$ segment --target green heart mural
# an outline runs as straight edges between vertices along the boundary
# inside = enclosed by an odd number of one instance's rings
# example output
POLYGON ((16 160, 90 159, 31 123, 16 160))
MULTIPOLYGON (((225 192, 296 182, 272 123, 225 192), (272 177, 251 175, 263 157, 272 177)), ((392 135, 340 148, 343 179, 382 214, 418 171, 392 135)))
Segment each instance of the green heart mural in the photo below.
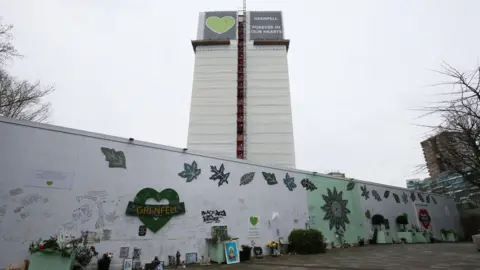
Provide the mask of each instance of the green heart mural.
POLYGON ((220 18, 216 16, 211 16, 207 18, 205 23, 208 28, 214 32, 218 34, 222 34, 226 32, 230 29, 235 25, 235 18, 231 16, 225 16, 221 18, 220 18))
POLYGON ((252 226, 256 226, 257 222, 258 224, 259 218, 258 216, 257 216, 250 216, 249 220, 252 226))
POLYGON ((152 188, 144 188, 138 192, 133 202, 129 202, 126 211, 126 215, 138 216, 142 223, 153 232, 156 232, 162 228, 173 216, 185 213, 185 207, 183 202, 181 202, 178 193, 172 189, 165 189, 160 192, 152 188), (149 199, 153 199, 159 202, 162 200, 168 200, 169 204, 167 205, 146 205, 145 202, 149 199))

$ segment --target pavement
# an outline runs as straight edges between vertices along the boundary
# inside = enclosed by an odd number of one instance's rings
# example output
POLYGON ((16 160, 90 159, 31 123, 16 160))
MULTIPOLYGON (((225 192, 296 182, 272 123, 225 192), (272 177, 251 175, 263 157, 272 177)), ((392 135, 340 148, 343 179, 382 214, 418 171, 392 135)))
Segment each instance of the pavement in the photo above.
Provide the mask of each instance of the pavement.
POLYGON ((256 259, 250 262, 228 265, 213 265, 207 266, 187 267, 190 269, 206 269, 210 270, 223 269, 221 270, 272 269, 310 270, 314 269, 365 270, 374 270, 387 269, 397 270, 401 269, 410 270, 444 269, 453 270, 464 270, 480 269, 480 252, 478 252, 472 243, 439 243, 437 244, 403 244, 381 245, 372 245, 361 247, 353 247, 346 249, 333 249, 324 254, 306 255, 286 255, 278 257, 266 257, 262 259, 256 259))

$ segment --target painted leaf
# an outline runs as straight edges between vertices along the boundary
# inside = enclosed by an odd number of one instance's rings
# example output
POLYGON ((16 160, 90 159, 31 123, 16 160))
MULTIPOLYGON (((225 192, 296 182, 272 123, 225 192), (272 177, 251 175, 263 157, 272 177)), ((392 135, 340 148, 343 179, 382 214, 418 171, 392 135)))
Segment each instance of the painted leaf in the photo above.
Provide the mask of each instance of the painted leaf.
POLYGON ((412 202, 414 202, 416 199, 415 193, 413 192, 411 192, 410 197, 412 202))
POLYGON ((406 205, 408 202, 408 195, 404 192, 403 191, 402 198, 403 201, 406 205))
POLYGON ((361 196, 365 198, 365 200, 369 199, 369 195, 370 191, 368 191, 366 185, 360 187, 361 191, 362 191, 361 196))
POLYGON ((301 184, 305 189, 309 191, 313 191, 317 189, 316 185, 307 178, 305 178, 301 180, 301 184))
POLYGON ((437 203, 436 199, 432 196, 431 195, 431 200, 435 203, 433 204, 437 204, 437 203))
POLYGON ((430 203, 430 195, 427 195, 426 198, 426 202, 429 203, 430 203))
POLYGON ((278 184, 277 180, 276 179, 275 174, 273 173, 262 172, 262 174, 264 178, 267 182, 268 185, 274 185, 278 184))
POLYGON ((195 160, 194 162, 193 160, 192 164, 184 163, 184 171, 183 171, 177 174, 180 176, 180 177, 186 179, 186 182, 190 182, 198 178, 198 177, 201 173, 201 169, 198 169, 198 166, 195 160))
POLYGON ((396 193, 392 193, 392 195, 394 198, 396 202, 396 203, 400 203, 400 199, 398 195, 396 193))
POLYGON ((101 147, 101 152, 105 155, 105 159, 110 164, 108 164, 110 168, 122 168, 126 169, 126 159, 125 155, 123 151, 115 151, 115 149, 111 149, 103 147, 101 147))
POLYGON ((350 181, 347 185, 347 191, 348 191, 352 190, 355 186, 355 182, 354 181, 350 181))
POLYGON ((417 193, 417 195, 419 199, 421 202, 425 202, 424 198, 423 197, 420 193, 417 193))
POLYGON ((374 200, 381 201, 382 201, 382 198, 381 197, 376 190, 372 190, 372 196, 376 199, 374 200))
POLYGON ((388 198, 390 194, 390 191, 386 190, 384 193, 384 198, 388 198))
POLYGON ((240 185, 246 185, 253 181, 255 173, 256 172, 249 172, 251 173, 247 173, 242 176, 240 180, 240 185))
POLYGON ((209 179, 214 181, 219 180, 218 185, 219 187, 225 183, 228 184, 228 178, 230 174, 231 173, 226 173, 224 172, 225 168, 223 162, 218 170, 216 166, 210 166, 211 170, 211 171, 213 174, 209 179))
POLYGON ((291 191, 293 191, 296 187, 297 186, 294 181, 294 177, 289 176, 289 175, 287 172, 286 175, 284 179, 283 180, 286 187, 291 191))

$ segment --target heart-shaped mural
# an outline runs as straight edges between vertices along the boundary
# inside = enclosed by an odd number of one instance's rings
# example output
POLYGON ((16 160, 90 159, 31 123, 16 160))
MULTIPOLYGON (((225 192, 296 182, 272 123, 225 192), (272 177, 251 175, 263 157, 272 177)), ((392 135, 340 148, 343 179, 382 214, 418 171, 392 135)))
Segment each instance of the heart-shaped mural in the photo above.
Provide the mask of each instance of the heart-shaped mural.
POLYGON ((419 209, 418 213, 418 217, 420 222, 426 230, 427 229, 428 229, 430 225, 431 221, 431 218, 427 210, 422 208, 423 209, 419 209))
POLYGON ((235 18, 231 16, 225 16, 221 18, 220 18, 216 16, 211 16, 207 18, 205 23, 208 28, 214 32, 218 34, 222 34, 226 32, 230 29, 235 25, 235 18))
POLYGON ((181 203, 178 193, 172 189, 165 189, 160 192, 152 188, 144 188, 138 192, 133 202, 130 201, 126 211, 126 215, 134 215, 139 216, 139 218, 144 225, 153 232, 157 232, 159 230, 175 215, 186 213, 184 203, 181 203), (167 205, 146 205, 145 202, 149 199, 153 199, 159 202, 162 200, 168 200, 169 204, 167 205))
POLYGON ((259 218, 258 216, 257 216, 250 216, 249 220, 252 226, 256 226, 257 222, 258 224, 259 218))

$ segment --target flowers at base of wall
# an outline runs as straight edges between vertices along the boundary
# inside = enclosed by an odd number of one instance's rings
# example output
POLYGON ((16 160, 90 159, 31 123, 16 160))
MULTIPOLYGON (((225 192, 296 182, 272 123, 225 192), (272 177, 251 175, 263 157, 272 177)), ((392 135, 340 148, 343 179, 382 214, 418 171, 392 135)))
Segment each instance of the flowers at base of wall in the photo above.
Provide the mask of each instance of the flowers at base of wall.
POLYGON ((402 195, 402 199, 405 205, 406 204, 408 203, 408 196, 404 191, 402 195))
POLYGON ((381 197, 376 190, 372 190, 372 196, 373 196, 375 200, 380 201, 382 201, 382 198, 381 197))
POLYGON ((250 172, 245 174, 241 177, 240 182, 240 186, 242 185, 246 185, 253 181, 255 174, 255 172, 250 172))
POLYGON ((284 179, 283 180, 283 181, 285 185, 288 189, 289 191, 293 191, 296 187, 297 186, 294 181, 294 177, 289 176, 289 175, 287 172, 286 175, 284 179))
POLYGON ((432 196, 430 196, 432 201, 435 203, 433 204, 437 204, 437 203, 436 199, 432 196))
POLYGON ((386 190, 384 193, 384 198, 387 199, 389 197, 390 193, 390 191, 386 190))
POLYGON ((346 190, 348 191, 353 190, 354 186, 355 188, 355 183, 353 180, 351 181, 347 184, 347 186, 346 190))
POLYGON ((218 180, 218 185, 219 187, 225 183, 228 184, 228 178, 230 174, 231 173, 226 173, 224 172, 225 168, 223 162, 218 170, 216 166, 210 166, 211 170, 211 171, 213 174, 209 179, 214 181, 218 180))
POLYGON ((277 182, 275 174, 273 173, 262 172, 262 174, 264 178, 267 182, 268 185, 275 185, 279 183, 277 182))
POLYGON ((325 213, 323 220, 329 220, 329 227, 331 231, 334 227, 337 230, 341 228, 345 231, 345 224, 350 224, 349 220, 347 216, 351 211, 347 208, 348 200, 343 200, 343 191, 337 192, 335 186, 333 192, 327 187, 327 195, 322 195, 323 199, 324 199, 325 203, 321 208, 325 213))
POLYGON ((414 202, 416 199, 415 193, 413 192, 411 192, 410 197, 412 202, 414 202))
POLYGON ((417 195, 419 199, 421 202, 425 202, 424 198, 423 197, 420 193, 417 193, 417 195))
POLYGON ((303 188, 304 187, 307 191, 313 191, 317 189, 316 185, 308 179, 306 178, 305 178, 301 180, 301 184, 303 188))
POLYGON ((198 177, 201 173, 201 169, 198 169, 198 166, 195 160, 194 162, 193 160, 192 164, 184 163, 184 171, 183 171, 177 174, 180 176, 180 177, 186 179, 186 182, 190 182, 198 178, 198 177))
POLYGON ((369 199, 369 193, 370 193, 367 189, 366 185, 360 187, 361 191, 362 191, 361 196, 365 198, 365 200, 369 199))
POLYGON ((396 203, 400 203, 400 199, 398 195, 396 193, 392 193, 393 198, 395 199, 396 203))
POLYGON ((109 162, 108 163, 109 168, 122 168, 126 169, 126 159, 125 155, 123 151, 116 151, 112 147, 112 149, 104 147, 101 147, 101 151, 105 156, 105 160, 109 162))

